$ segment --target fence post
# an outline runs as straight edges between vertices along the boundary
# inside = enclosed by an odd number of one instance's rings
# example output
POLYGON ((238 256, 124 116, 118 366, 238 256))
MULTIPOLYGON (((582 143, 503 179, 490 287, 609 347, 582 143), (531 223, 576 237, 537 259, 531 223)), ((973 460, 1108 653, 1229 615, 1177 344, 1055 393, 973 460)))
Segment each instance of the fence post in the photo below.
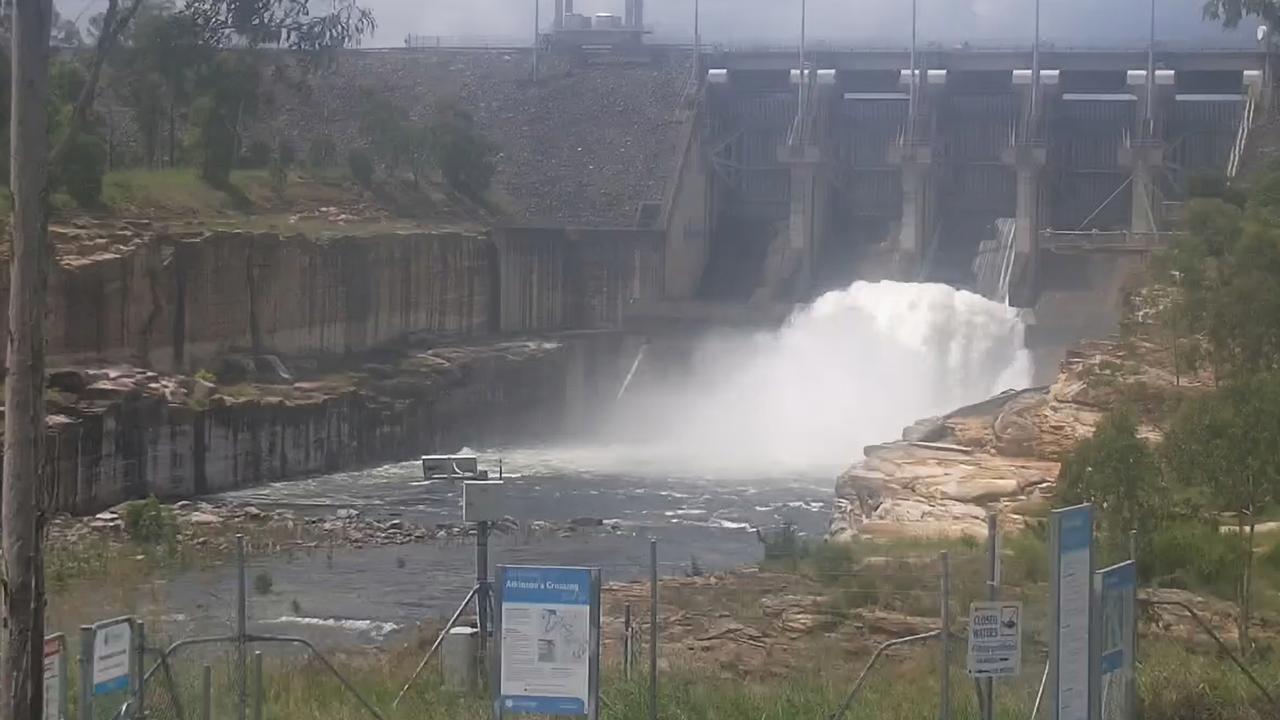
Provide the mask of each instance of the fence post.
POLYGON ((940 604, 941 636, 940 708, 939 713, 940 720, 951 720, 950 648, 951 639, 950 578, 949 552, 944 550, 940 554, 941 573, 940 604))
POLYGON ((135 718, 145 718, 145 675, 146 671, 145 652, 146 642, 145 621, 138 620, 135 624, 136 640, 136 652, 134 672, 136 680, 135 686, 136 694, 135 718))
POLYGON ((264 687, 263 664, 263 655, 261 651, 256 651, 253 656, 254 698, 253 720, 263 720, 264 687))
POLYGON ((211 720, 212 708, 212 667, 208 664, 204 664, 202 669, 201 692, 201 712, 200 716, 201 720, 211 720))
POLYGON ((627 681, 631 680, 632 650, 632 626, 631 605, 629 602, 624 605, 624 634, 622 646, 623 657, 624 677, 627 681))
POLYGON ((245 536, 237 533, 236 538, 237 570, 236 577, 236 647, 235 670, 237 682, 237 716, 239 720, 247 720, 247 644, 246 640, 247 628, 247 596, 245 536))
MULTIPOLYGON (((987 519, 987 580, 988 600, 995 602, 998 598, 997 576, 998 572, 998 519, 996 513, 988 510, 987 519)), ((994 720, 994 679, 989 677, 984 679, 982 711, 984 720, 994 720)))
POLYGON ((649 685, 649 720, 657 720, 658 714, 658 603, 658 551, 656 538, 650 538, 650 629, 649 668, 650 672, 649 685))
POLYGON ((94 637, 94 628, 89 625, 81 625, 80 630, 80 655, 78 660, 79 672, 79 690, 78 713, 80 720, 92 720, 92 668, 94 637))

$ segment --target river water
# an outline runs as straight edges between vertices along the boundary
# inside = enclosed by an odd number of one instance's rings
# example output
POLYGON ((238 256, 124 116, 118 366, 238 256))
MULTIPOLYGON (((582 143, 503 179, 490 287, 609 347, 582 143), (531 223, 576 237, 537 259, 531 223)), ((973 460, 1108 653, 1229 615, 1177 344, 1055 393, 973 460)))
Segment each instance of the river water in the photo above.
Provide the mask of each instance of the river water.
MULTIPOLYGON (((869 445, 895 436, 911 422, 1031 381, 1021 321, 1016 310, 943 285, 887 282, 861 283, 825 295, 799 311, 779 331, 704 339, 688 365, 671 372, 639 365, 592 442, 543 447, 502 448, 479 452, 492 476, 503 470, 510 514, 523 524, 588 517, 605 520, 606 529, 560 536, 497 536, 491 551, 491 563, 601 566, 606 580, 637 579, 648 575, 649 537, 658 539, 662 574, 683 574, 695 564, 710 571, 756 562, 764 551, 754 531, 790 523, 809 536, 821 535, 830 517, 833 479, 869 445)), ((270 592, 253 594, 249 614, 255 630, 303 634, 331 643, 379 643, 423 619, 450 614, 474 583, 474 544, 462 540, 400 546, 321 550, 253 558, 249 576, 270 578, 270 592)), ((325 516, 348 507, 375 521, 399 518, 418 526, 461 521, 459 489, 445 484, 423 484, 419 463, 412 462, 237 491, 222 498, 325 516)), ((182 572, 151 583, 143 594, 144 606, 123 608, 162 619, 168 636, 229 630, 234 610, 234 568, 226 565, 182 572)))
MULTIPOLYGON (((831 476, 756 477, 739 480, 658 473, 643 467, 629 471, 616 467, 616 458, 633 454, 617 447, 546 447, 484 450, 482 466, 496 478, 501 465, 510 511, 524 525, 540 520, 555 523, 586 517, 602 519, 606 525, 562 536, 557 533, 493 535, 490 563, 600 566, 606 581, 644 578, 649 574, 649 537, 657 538, 662 575, 689 573, 694 564, 707 572, 757 562, 764 551, 755 531, 793 523, 801 532, 820 537, 829 519, 832 490, 831 476)), ((327 644, 380 644, 424 619, 450 615, 474 583, 475 542, 461 539, 404 545, 325 549, 251 558, 248 573, 251 587, 260 573, 271 577, 270 593, 250 591, 250 621, 259 632, 301 634, 327 644)), ((264 510, 286 508, 303 515, 329 516, 342 507, 358 510, 364 518, 378 520, 402 519, 417 526, 461 521, 460 487, 449 483, 424 483, 420 463, 409 462, 238 491, 215 498, 250 503, 264 510)), ((168 636, 228 632, 233 620, 235 569, 228 564, 180 572, 164 579, 162 593, 156 595, 168 636)))

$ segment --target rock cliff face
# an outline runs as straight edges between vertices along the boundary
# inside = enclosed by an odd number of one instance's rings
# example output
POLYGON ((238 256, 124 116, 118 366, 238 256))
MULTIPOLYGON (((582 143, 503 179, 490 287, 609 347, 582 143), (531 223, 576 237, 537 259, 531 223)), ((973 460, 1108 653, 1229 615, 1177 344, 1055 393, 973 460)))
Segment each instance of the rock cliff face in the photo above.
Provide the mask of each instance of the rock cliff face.
POLYGON ((550 435, 579 420, 596 387, 614 387, 622 340, 617 334, 591 334, 549 342, 529 341, 408 351, 392 361, 290 384, 205 387, 198 381, 122 366, 55 372, 50 379, 58 388, 46 438, 47 502, 52 509, 86 514, 137 497, 178 498, 459 449, 550 435))
MULTIPOLYGON (((838 478, 836 507, 830 530, 831 539, 848 540, 858 537, 986 537, 986 508, 998 508, 1003 522, 1017 525, 1048 512, 1061 460, 1082 440, 1090 436, 1104 413, 1122 401, 1135 406, 1145 417, 1173 393, 1196 392, 1206 378, 1176 378, 1166 370, 1161 347, 1136 338, 1124 344, 1114 340, 1087 343, 1068 353, 1052 386, 1006 393, 937 418, 925 419, 906 429, 901 440, 865 448, 865 457, 838 478)), ((1158 433, 1152 426, 1141 428, 1148 436, 1158 433)))
MULTIPOLYGON (((194 372, 227 353, 351 356, 418 336, 441 338, 475 337, 500 332, 518 333, 617 328, 625 303, 660 291, 661 234, 644 231, 603 231, 581 235, 549 230, 535 240, 521 237, 490 238, 485 232, 449 231, 312 238, 271 233, 219 232, 177 234, 137 227, 105 231, 100 228, 62 228, 54 234, 58 257, 50 276, 48 346, 51 366, 113 361, 170 372, 194 372)), ((0 332, 5 331, 8 275, 0 272, 0 332)))

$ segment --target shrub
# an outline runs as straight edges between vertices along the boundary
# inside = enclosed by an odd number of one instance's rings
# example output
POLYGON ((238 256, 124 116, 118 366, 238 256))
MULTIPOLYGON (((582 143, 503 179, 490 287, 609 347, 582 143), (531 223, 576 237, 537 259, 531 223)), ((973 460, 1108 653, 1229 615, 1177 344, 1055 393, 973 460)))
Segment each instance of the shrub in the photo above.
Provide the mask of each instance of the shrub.
POLYGON ((106 149, 102 140, 94 135, 82 133, 77 136, 58 171, 58 180, 67 193, 80 207, 92 207, 100 202, 103 189, 103 177, 106 171, 106 149))
POLYGON ((176 541, 177 529, 172 512, 154 497, 128 503, 123 508, 122 517, 126 534, 135 542, 154 545, 170 545, 176 541))
POLYGON ((446 182, 460 194, 478 200, 486 193, 496 172, 496 146, 480 132, 470 114, 458 108, 446 108, 437 118, 432 127, 434 142, 434 157, 446 182))
POLYGON ((263 140, 255 140, 242 150, 239 160, 240 167, 248 169, 261 169, 266 167, 271 162, 272 156, 272 152, 270 144, 263 140))
POLYGON ((195 379, 213 384, 216 384, 217 378, 213 372, 207 369, 201 369, 194 375, 195 379))
POLYGON ((362 149, 352 149, 348 154, 347 158, 348 168, 353 179, 362 187, 367 189, 372 187, 373 182, 374 164, 372 158, 368 152, 362 149))
POLYGON ((314 170, 318 170, 331 166, 336 156, 336 146, 332 139, 325 137, 311 139, 307 151, 307 165, 314 170))
POLYGON ((260 595, 267 595, 272 592, 274 585, 273 577, 267 571, 261 571, 255 575, 254 582, 254 589, 260 595))

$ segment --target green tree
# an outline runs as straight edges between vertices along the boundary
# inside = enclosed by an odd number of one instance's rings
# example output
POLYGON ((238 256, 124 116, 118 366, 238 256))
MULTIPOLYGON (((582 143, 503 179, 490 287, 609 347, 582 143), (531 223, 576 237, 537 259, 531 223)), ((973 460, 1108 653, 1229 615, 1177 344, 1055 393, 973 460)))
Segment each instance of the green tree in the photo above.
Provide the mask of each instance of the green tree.
POLYGON ((1140 558, 1149 555, 1154 532, 1165 513, 1169 499, 1164 487, 1157 455, 1139 435, 1134 413, 1126 409, 1117 409, 1102 418, 1092 437, 1080 443, 1062 465, 1058 480, 1058 493, 1065 504, 1091 503, 1097 508, 1104 552, 1116 561, 1127 556, 1128 534, 1136 529, 1140 558))
MULTIPOLYGON (((1196 199, 1187 204, 1187 233, 1161 261, 1162 277, 1174 289, 1172 302, 1163 312, 1163 323, 1175 341, 1174 350, 1185 344, 1188 350, 1208 361, 1221 382, 1280 369, 1280 172, 1273 172, 1256 183, 1243 210, 1220 199, 1196 199)), ((1177 357, 1179 366, 1187 359, 1201 359, 1177 357)))
POLYGON ((1167 468, 1173 480, 1192 493, 1206 510, 1232 517, 1242 542, 1241 574, 1237 587, 1241 649, 1247 652, 1250 647, 1248 628, 1252 608, 1255 532, 1260 516, 1273 506, 1280 494, 1280 376, 1259 375, 1238 381, 1187 403, 1175 417, 1162 446, 1167 468))
POLYGON ((1236 28, 1245 17, 1257 17, 1270 27, 1276 30, 1276 24, 1280 17, 1280 4, 1275 0, 1205 0, 1203 7, 1203 13, 1206 19, 1221 23, 1228 28, 1236 28))
POLYGON ((436 161, 445 180, 452 188, 461 194, 480 201, 489 188, 496 171, 496 161, 497 147, 479 130, 470 112, 456 106, 448 105, 437 112, 432 128, 436 161))

